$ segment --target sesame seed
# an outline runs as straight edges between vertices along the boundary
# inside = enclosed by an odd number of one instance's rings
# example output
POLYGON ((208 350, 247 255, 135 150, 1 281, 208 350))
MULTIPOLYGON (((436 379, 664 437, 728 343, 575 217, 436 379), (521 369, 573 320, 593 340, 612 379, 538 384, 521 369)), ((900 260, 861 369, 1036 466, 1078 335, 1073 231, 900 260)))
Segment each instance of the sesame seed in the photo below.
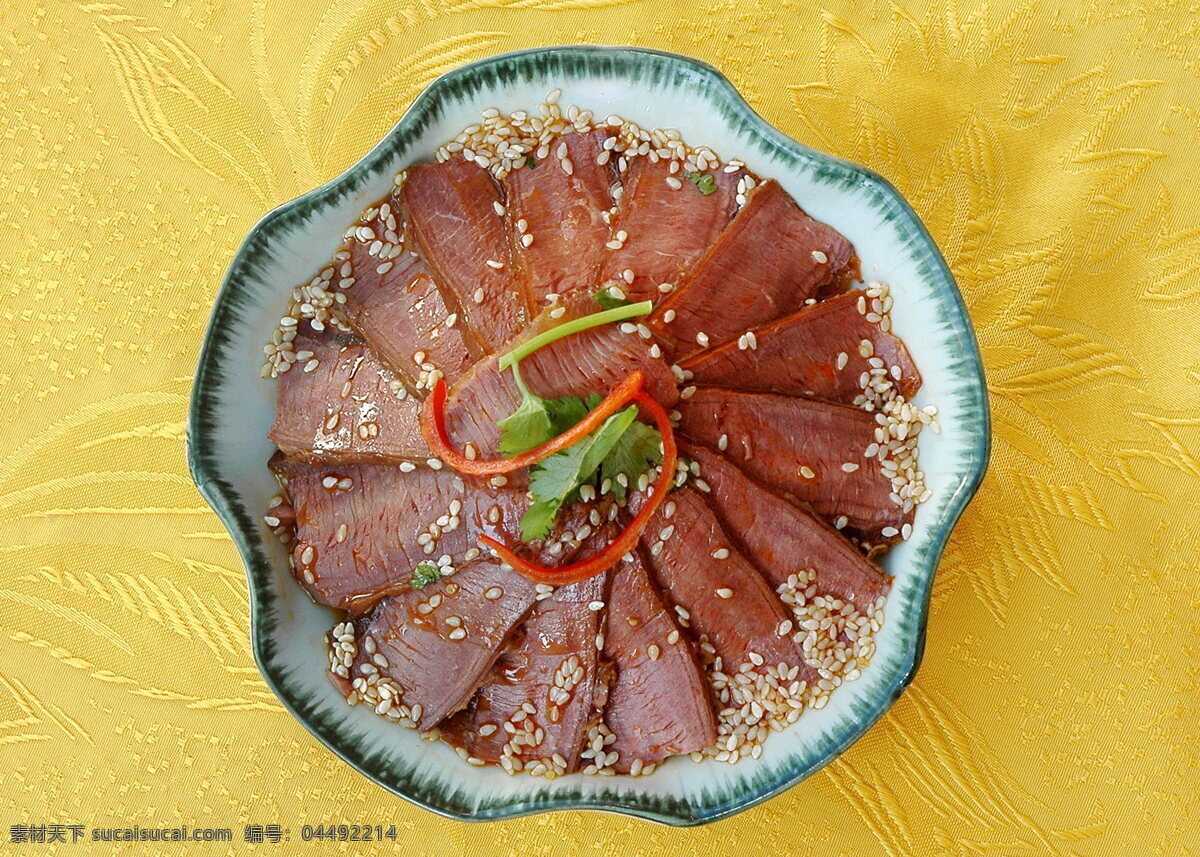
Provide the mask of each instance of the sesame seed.
POLYGON ((828 257, 822 250, 813 250, 811 254, 813 260, 820 264, 824 264, 828 261, 828 257))
POLYGON ((733 591, 729 588, 722 587, 715 590, 715 593, 719 598, 727 600, 733 597, 733 591))

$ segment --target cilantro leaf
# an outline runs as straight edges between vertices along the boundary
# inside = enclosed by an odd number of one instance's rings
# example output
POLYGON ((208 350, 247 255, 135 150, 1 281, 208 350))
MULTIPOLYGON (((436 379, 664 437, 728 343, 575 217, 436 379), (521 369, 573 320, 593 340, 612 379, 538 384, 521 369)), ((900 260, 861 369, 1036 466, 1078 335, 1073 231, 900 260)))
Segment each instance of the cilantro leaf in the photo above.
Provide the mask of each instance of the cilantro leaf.
POLYGON ((411 587, 417 589, 422 589, 431 584, 441 579, 443 575, 440 568, 433 562, 429 561, 421 561, 415 568, 410 578, 409 582, 411 587))
POLYGON ((561 434, 583 420, 594 405, 589 405, 577 396, 568 396, 558 399, 546 400, 545 403, 554 436, 561 434))
POLYGON ((530 470, 530 492, 535 502, 556 500, 562 502, 580 485, 579 476, 584 457, 590 445, 591 436, 538 462, 530 470))
POLYGON ((537 463, 530 469, 530 491, 535 501, 552 500, 565 500, 592 476, 605 458, 636 419, 637 407, 631 406, 605 419, 599 428, 585 438, 537 463))
POLYGON ((521 519, 522 538, 528 540, 545 537, 549 532, 559 509, 563 503, 575 496, 581 485, 593 480, 601 464, 618 444, 625 433, 635 424, 637 410, 635 406, 630 406, 606 419, 602 425, 584 439, 536 464, 530 471, 530 493, 534 501, 521 519))
POLYGON ((550 532, 563 500, 545 500, 532 503, 521 518, 520 525, 522 540, 527 542, 545 538, 550 532))
POLYGON ((554 428, 548 402, 531 393, 527 393, 516 410, 508 416, 498 421, 497 425, 501 431, 501 437, 497 450, 508 456, 522 453, 552 439, 557 433, 554 428))
POLYGON ((579 485, 592 478, 602 463, 619 443, 622 438, 635 422, 637 415, 637 406, 630 406, 609 417, 590 437, 591 442, 581 463, 579 485))
POLYGON ((662 436, 654 427, 638 422, 633 422, 602 462, 600 466, 600 480, 611 480, 611 492, 620 500, 624 500, 628 490, 621 485, 616 478, 618 474, 625 474, 630 484, 635 484, 640 476, 662 461, 662 436))
POLYGON ((594 298, 599 305, 605 310, 613 309, 624 306, 630 305, 632 302, 627 299, 614 297, 610 292, 608 288, 603 288, 594 293, 594 298))
POLYGON ((690 172, 683 175, 695 185, 702 195, 707 196, 715 193, 717 189, 713 175, 707 173, 690 172))

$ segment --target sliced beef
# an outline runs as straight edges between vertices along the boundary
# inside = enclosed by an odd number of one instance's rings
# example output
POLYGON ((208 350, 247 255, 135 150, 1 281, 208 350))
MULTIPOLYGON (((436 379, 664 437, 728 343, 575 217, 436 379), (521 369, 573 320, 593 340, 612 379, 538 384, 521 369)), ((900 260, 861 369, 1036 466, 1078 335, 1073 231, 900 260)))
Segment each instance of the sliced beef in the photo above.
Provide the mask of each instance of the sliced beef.
MULTIPOLYGON (((458 562, 477 546, 478 536, 487 534, 513 545, 519 542, 519 521, 529 503, 523 490, 507 487, 497 489, 469 484, 453 472, 421 466, 408 473, 395 465, 316 466, 277 457, 271 461, 273 471, 286 483, 286 498, 295 515, 295 538, 291 546, 296 577, 317 603, 364 612, 382 597, 405 587, 418 563, 448 555, 458 562)), ((546 543, 529 546, 541 562, 553 564, 564 558, 564 546, 557 536, 582 524, 588 509, 577 503, 559 515, 558 527, 546 543)))
POLYGON ((589 605, 603 604, 609 586, 606 573, 576 584, 558 588, 547 598, 538 602, 528 619, 516 631, 467 708, 444 725, 441 731, 443 739, 475 758, 533 773, 559 775, 577 770, 592 714, 598 664, 597 637, 602 628, 602 613, 589 605))
POLYGON ((534 307, 541 307, 549 294, 565 294, 576 289, 590 289, 596 281, 597 267, 608 252, 609 226, 602 214, 613 205, 610 189, 616 180, 615 168, 602 145, 612 135, 606 129, 585 133, 571 133, 553 143, 549 156, 510 173, 505 181, 507 218, 530 278, 530 292, 534 307), (572 165, 570 174, 564 168, 564 159, 572 165))
MULTIPOLYGON (((790 617, 775 592, 758 571, 742 556, 696 488, 686 485, 674 493, 654 515, 641 540, 650 566, 669 603, 684 610, 691 633, 711 646, 723 672, 734 673, 748 662, 756 666, 803 665, 803 656, 788 635, 790 617)), ((646 495, 635 494, 628 511, 634 513, 646 495)))
POLYGON ((504 217, 496 209, 503 204, 499 187, 487 170, 456 156, 441 164, 419 164, 410 168, 400 196, 420 252, 447 301, 450 310, 459 314, 459 322, 466 322, 489 352, 495 351, 523 330, 529 319, 529 298, 526 273, 513 245, 504 217))
POLYGON ((912 398, 922 381, 902 341, 865 317, 870 298, 856 289, 833 297, 753 330, 754 348, 740 338, 700 352, 682 363, 696 384, 792 395, 807 394, 851 405, 863 393, 863 374, 881 373, 894 383, 906 398, 912 398))
POLYGON ((399 699, 418 728, 426 731, 466 704, 476 686, 496 659, 506 638, 534 605, 536 592, 534 584, 489 558, 471 563, 454 573, 420 589, 409 589, 385 599, 368 615, 356 621, 357 658, 350 670, 351 681, 361 677, 363 686, 387 678, 399 688, 399 699))
POLYGON ((604 721, 616 739, 606 750, 619 753, 613 768, 619 773, 628 773, 636 760, 644 764, 654 764, 669 756, 703 750, 714 742, 717 736, 716 721, 707 685, 686 632, 681 633, 673 611, 667 606, 650 578, 639 551, 631 554, 613 569, 604 654, 612 666, 613 677, 603 714, 604 721))
POLYGON ((275 423, 267 436, 286 454, 324 462, 426 460, 431 454, 419 430, 419 403, 359 338, 327 328, 315 331, 307 322, 301 322, 294 344, 298 357, 297 363, 279 377, 275 423))
POLYGON ((739 549, 763 574, 774 588, 787 583, 790 575, 809 569, 815 571, 817 591, 857 605, 864 610, 888 591, 889 579, 844 536, 812 513, 750 478, 728 460, 704 447, 692 444, 681 444, 681 454, 699 464, 701 476, 712 489, 706 498, 736 542, 739 549))
MULTIPOLYGON (((524 381, 532 392, 544 398, 556 398, 567 396, 606 395, 634 369, 641 370, 646 376, 646 387, 657 400, 669 407, 678 399, 675 380, 663 358, 652 356, 647 342, 635 334, 622 333, 617 325, 608 325, 558 340, 521 361, 520 370, 524 381)), ((472 443, 483 457, 492 457, 499 439, 496 422, 512 413, 521 401, 510 371, 499 371, 497 358, 493 356, 479 362, 453 391, 447 406, 447 425, 457 444, 472 443)), ((590 313, 596 307, 590 295, 582 294, 563 303, 571 311, 558 319, 552 319, 543 312, 528 332, 529 336, 579 315, 590 313)))
POLYGON ((866 449, 875 442, 876 416, 857 408, 813 399, 758 393, 741 393, 718 388, 700 388, 678 407, 681 413, 680 432, 714 450, 724 446, 724 455, 758 480, 790 494, 809 505, 818 515, 874 542, 888 542, 880 530, 889 526, 899 531, 912 518, 892 499, 891 481, 882 474, 878 459, 866 457, 866 449))
POLYGON ((667 283, 674 285, 699 259, 725 228, 737 210, 737 186, 745 171, 716 170, 712 175, 716 191, 705 196, 680 170, 671 174, 669 160, 651 161, 648 156, 632 158, 623 180, 623 188, 617 214, 613 219, 612 234, 614 240, 620 240, 620 231, 625 233, 621 246, 613 250, 602 268, 601 282, 616 281, 631 300, 661 299, 663 295, 658 286, 667 283), (633 272, 632 284, 622 277, 626 269, 633 272))
POLYGON ((777 182, 768 181, 758 187, 716 242, 711 245, 676 291, 660 304, 650 324, 677 360, 686 357, 710 343, 714 345, 737 338, 747 330, 792 312, 825 289, 840 288, 857 274, 857 264, 852 245, 834 229, 807 216, 777 182))
POLYGON ((347 321, 370 345, 384 363, 398 372, 414 387, 423 386, 423 374, 435 369, 453 384, 483 352, 482 347, 439 292, 422 257, 414 254, 415 241, 403 231, 405 224, 396 222, 403 214, 399 201, 393 196, 366 225, 370 231, 352 230, 346 246, 350 259, 340 262, 346 300, 341 309, 347 321), (400 239, 394 244, 389 238, 400 239))

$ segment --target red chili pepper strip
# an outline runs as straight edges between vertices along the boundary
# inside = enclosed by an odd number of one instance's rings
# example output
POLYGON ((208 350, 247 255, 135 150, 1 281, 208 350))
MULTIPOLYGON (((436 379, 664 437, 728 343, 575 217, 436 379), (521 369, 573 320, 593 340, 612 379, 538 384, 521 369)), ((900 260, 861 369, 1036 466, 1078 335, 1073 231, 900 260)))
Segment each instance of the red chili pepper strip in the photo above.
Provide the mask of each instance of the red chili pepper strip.
POLYGON ((519 573, 534 582, 552 585, 565 585, 582 581, 605 571, 614 565, 627 553, 633 550, 653 515, 665 499, 674 481, 677 451, 670 418, 662 406, 645 392, 640 393, 632 400, 652 416, 663 438, 663 458, 661 474, 651 495, 645 504, 624 530, 602 551, 589 559, 559 567, 545 567, 522 558, 501 542, 488 536, 480 536, 479 543, 495 551, 499 558, 519 573))
POLYGON ((635 370, 621 382, 581 421, 553 439, 530 450, 510 458, 494 459, 470 459, 453 447, 445 421, 445 409, 448 393, 445 381, 439 380, 425 403, 420 420, 422 434, 436 456, 458 472, 483 476, 508 473, 521 468, 528 467, 578 442, 596 429, 610 416, 623 408, 639 394, 644 380, 643 372, 635 370))

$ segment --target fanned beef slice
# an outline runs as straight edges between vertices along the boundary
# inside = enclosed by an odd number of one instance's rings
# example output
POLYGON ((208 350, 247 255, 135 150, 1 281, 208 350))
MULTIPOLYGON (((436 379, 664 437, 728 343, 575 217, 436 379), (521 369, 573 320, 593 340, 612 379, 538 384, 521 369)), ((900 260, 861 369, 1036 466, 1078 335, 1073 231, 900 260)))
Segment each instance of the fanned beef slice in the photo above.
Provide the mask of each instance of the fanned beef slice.
POLYGON ((402 690, 401 701, 411 709, 420 704, 419 716, 412 717, 420 730, 427 730, 467 703, 473 690, 490 667, 511 631, 528 613, 537 595, 534 584, 490 559, 476 561, 422 589, 410 589, 385 599, 368 615, 356 621, 357 656, 350 677, 366 677, 376 672, 394 681, 402 690), (366 650, 366 638, 371 637, 382 663, 366 650))
MULTIPOLYGON (((407 473, 394 465, 315 466, 277 456, 271 462, 272 470, 286 482, 286 501, 295 517, 295 539, 291 547, 296 577, 317 603, 362 612, 385 595, 405 586, 418 563, 448 555, 459 561, 484 533, 512 545, 520 542, 519 521, 528 504, 524 491, 513 488, 492 489, 464 483, 463 479, 449 471, 419 467, 407 473), (436 526, 440 532, 431 551, 425 551, 425 533, 436 526), (450 512, 455 500, 461 505, 456 515, 450 512)), ((560 516, 559 528, 543 548, 535 544, 530 549, 541 552, 539 561, 554 564, 562 558, 556 534, 576 525, 575 514, 586 515, 586 510, 578 503, 560 516)))
POLYGON ((537 763, 533 760, 552 760, 558 755, 567 772, 576 771, 592 715, 598 657, 595 641, 601 629, 602 614, 589 608, 591 602, 603 602, 609 587, 606 573, 572 585, 556 588, 550 597, 538 602, 527 620, 519 626, 467 708, 442 726, 441 735, 451 745, 465 749, 469 756, 498 764, 505 744, 517 734, 528 734, 531 742, 513 748, 527 769, 537 763))
MULTIPOLYGON (((687 484, 657 510, 641 539, 648 561, 668 603, 686 610, 688 626, 694 638, 706 637, 727 674, 734 674, 744 663, 753 662, 752 653, 762 658, 767 666, 782 664, 801 667, 801 678, 808 678, 803 653, 787 634, 790 614, 764 577, 742 556, 706 503, 701 492, 687 484)), ((635 494, 627 510, 635 514, 646 495, 635 494)))
POLYGON ((423 260, 411 252, 415 242, 403 232, 398 235, 389 225, 402 229, 404 224, 395 222, 402 215, 399 200, 389 196, 386 222, 380 214, 366 224, 377 237, 371 238, 352 232, 346 246, 351 258, 340 263, 347 276, 337 281, 347 283, 342 311, 349 324, 366 340, 384 363, 415 385, 431 364, 451 383, 458 379, 484 352, 465 324, 461 324, 435 285, 423 260), (403 243, 383 243, 384 236, 399 238, 403 243), (398 256, 392 256, 391 247, 401 248, 398 256), (389 256, 381 259, 381 249, 389 256))
POLYGON ((541 307, 548 294, 565 294, 577 289, 590 289, 596 281, 597 269, 608 250, 609 226, 601 215, 614 204, 609 190, 617 179, 614 166, 611 162, 600 163, 604 141, 612 135, 604 129, 585 133, 571 133, 553 143, 549 156, 510 173, 505 180, 507 218, 530 278, 530 293, 534 307, 541 307), (571 173, 564 171, 562 156, 571 162, 571 173), (526 248, 521 242, 526 233, 533 239, 526 248))
POLYGON ((810 512, 751 479, 728 460, 698 445, 681 444, 681 454, 699 464, 701 476, 712 489, 706 498, 744 555, 757 567, 774 587, 787 583, 789 575, 808 569, 815 570, 818 592, 855 604, 864 610, 889 590, 889 579, 845 537, 810 512))
POLYGON ((704 347, 697 339, 702 333, 712 345, 737 338, 747 330, 792 312, 823 290, 842 287, 858 273, 852 245, 834 229, 809 217, 777 182, 768 181, 756 188, 749 200, 674 293, 659 305, 650 325, 677 360, 684 358, 704 347))
POLYGON ((286 454, 324 462, 425 459, 431 455, 419 429, 420 403, 411 397, 393 373, 356 337, 327 328, 321 331, 313 330, 308 322, 301 322, 294 345, 301 359, 279 378, 275 423, 267 436, 286 454))
POLYGON ((686 632, 681 633, 673 612, 664 603, 637 550, 614 568, 608 607, 608 622, 603 653, 610 663, 614 675, 603 714, 604 721, 617 740, 607 748, 619 754, 614 767, 618 773, 627 773, 635 759, 649 765, 670 756, 702 750, 713 744, 717 736, 715 716, 705 680, 686 632), (650 645, 659 647, 653 658, 650 645))
POLYGON ((401 192, 402 202, 422 255, 451 310, 471 327, 489 353, 498 349, 524 329, 529 322, 527 276, 511 240, 506 221, 495 208, 502 203, 500 189, 488 171, 458 156, 439 164, 418 164, 410 168, 401 192))
POLYGON ((717 170, 712 173, 716 191, 705 196, 681 171, 672 174, 667 160, 652 161, 647 157, 635 157, 623 177, 623 188, 617 214, 613 219, 612 234, 615 240, 621 231, 626 233, 622 245, 611 252, 602 269, 601 282, 616 281, 631 301, 659 300, 664 295, 658 287, 663 284, 675 284, 699 259, 725 228, 737 210, 737 185, 744 172, 717 170), (633 272, 633 283, 626 282, 622 275, 627 269, 633 272), (669 177, 681 184, 677 189, 668 184, 669 177))
MULTIPOLYGON (((678 399, 675 379, 664 360, 651 355, 648 343, 637 335, 624 333, 615 325, 610 324, 561 339, 543 348, 521 361, 520 368, 523 380, 532 392, 544 398, 557 398, 570 395, 582 397, 592 393, 606 395, 633 370, 640 369, 646 376, 646 388, 663 406, 671 407, 678 399)), ((483 359, 453 390, 447 405, 447 426, 460 448, 470 441, 484 457, 492 457, 499 439, 497 422, 512 413, 521 400, 509 370, 499 371, 497 356, 483 359)), ((562 303, 569 313, 557 319, 551 319, 544 311, 526 334, 531 336, 570 319, 599 309, 590 294, 579 294, 562 303)))
POLYGON ((851 405, 862 392, 863 373, 882 373, 908 399, 920 388, 921 378, 902 341, 866 318, 858 303, 869 310, 869 300, 862 291, 852 290, 806 308, 754 330, 756 346, 742 348, 736 340, 702 351, 680 364, 692 374, 692 383, 749 391, 814 396, 851 405), (880 368, 871 364, 871 357, 882 360, 880 368))
POLYGON ((880 531, 889 525, 899 531, 913 516, 892 500, 892 482, 882 474, 879 461, 864 454, 875 439, 876 415, 854 407, 800 397, 735 392, 718 388, 699 388, 692 397, 678 405, 682 416, 679 428, 684 435, 713 449, 719 448, 722 434, 727 437, 724 455, 758 480, 792 495, 831 523, 845 516, 847 531, 881 544, 890 541, 880 531))

